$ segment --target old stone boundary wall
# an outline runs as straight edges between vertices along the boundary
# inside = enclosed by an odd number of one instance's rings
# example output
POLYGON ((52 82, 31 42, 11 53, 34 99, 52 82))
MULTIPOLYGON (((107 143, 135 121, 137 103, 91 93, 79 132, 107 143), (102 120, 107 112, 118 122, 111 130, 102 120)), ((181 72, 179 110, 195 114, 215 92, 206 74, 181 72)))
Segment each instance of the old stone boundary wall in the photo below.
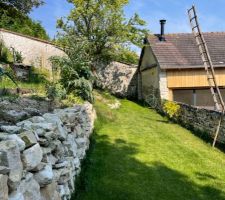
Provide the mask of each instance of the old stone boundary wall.
POLYGON ((17 123, 16 126, 1 126, 1 129, 5 132, 0 134, 0 200, 6 200, 64 200, 69 199, 75 188, 74 183, 75 177, 80 173, 81 167, 81 161, 85 156, 86 151, 89 146, 89 138, 92 132, 95 116, 95 112, 91 104, 87 103, 83 105, 77 105, 71 108, 61 109, 57 109, 52 113, 47 113, 42 116, 35 116, 24 121, 17 123))
POLYGON ((108 90, 111 93, 119 97, 126 98, 136 98, 137 96, 137 66, 118 62, 112 62, 106 66, 102 66, 97 68, 97 84, 100 88, 108 90))
POLYGON ((13 32, 4 29, 0 29, 0 40, 4 40, 3 41, 8 49, 9 48, 13 47, 16 51, 21 52, 22 56, 24 59, 23 63, 27 65, 30 65, 39 68, 45 68, 49 70, 52 68, 51 63, 48 59, 52 56, 64 56, 65 54, 63 51, 53 44, 47 41, 28 36, 13 32))
MULTIPOLYGON (((177 117, 173 118, 176 122, 180 124, 189 129, 193 130, 202 134, 206 134, 207 137, 214 138, 217 126, 218 126, 219 121, 220 117, 220 113, 216 111, 200 108, 199 108, 184 104, 175 102, 176 103, 180 106, 179 112, 177 117)), ((223 143, 225 143, 225 120, 222 124, 220 132, 218 139, 218 142, 223 143)))

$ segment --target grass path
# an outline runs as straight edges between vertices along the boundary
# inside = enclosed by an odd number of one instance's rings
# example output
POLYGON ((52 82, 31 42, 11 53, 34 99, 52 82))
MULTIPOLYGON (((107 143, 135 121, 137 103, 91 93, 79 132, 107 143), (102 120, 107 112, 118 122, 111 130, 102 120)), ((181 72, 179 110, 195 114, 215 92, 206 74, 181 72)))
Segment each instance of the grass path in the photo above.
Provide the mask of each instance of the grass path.
POLYGON ((93 143, 81 175, 81 181, 78 185, 76 199, 81 200, 225 200, 225 154, 211 147, 200 139, 196 137, 187 130, 175 124, 169 122, 154 111, 140 106, 132 102, 126 100, 122 100, 121 108, 117 110, 110 110, 105 102, 100 102, 98 99, 95 105, 99 117, 96 123, 96 132, 93 136, 93 143))

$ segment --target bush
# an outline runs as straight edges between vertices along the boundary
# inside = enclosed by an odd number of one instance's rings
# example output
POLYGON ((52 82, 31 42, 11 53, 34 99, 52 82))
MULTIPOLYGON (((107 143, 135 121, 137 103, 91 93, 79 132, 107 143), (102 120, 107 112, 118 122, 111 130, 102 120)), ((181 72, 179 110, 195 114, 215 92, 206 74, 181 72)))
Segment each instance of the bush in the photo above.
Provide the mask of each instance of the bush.
POLYGON ((62 100, 66 98, 66 91, 61 84, 57 83, 47 83, 46 86, 46 90, 47 96, 50 101, 55 101, 56 99, 58 100, 62 100))
POLYGON ((74 96, 78 96, 80 97, 84 100, 86 100, 92 103, 94 100, 92 92, 93 92, 93 83, 94 77, 91 70, 91 64, 90 59, 83 49, 87 47, 87 43, 80 38, 76 38, 72 37, 67 39, 70 43, 67 44, 69 45, 66 50, 67 56, 63 57, 52 57, 51 60, 54 70, 59 69, 60 73, 60 82, 66 90, 68 95, 72 93, 74 96))
POLYGON ((180 116, 179 115, 180 107, 181 106, 177 104, 177 103, 169 101, 166 101, 163 105, 163 111, 171 118, 180 116))
POLYGON ((22 56, 21 52, 15 51, 14 50, 15 62, 18 63, 23 63, 24 58, 22 56))
POLYGON ((0 40, 0 62, 8 64, 11 63, 13 63, 13 55, 9 49, 7 48, 2 40, 0 40))
POLYGON ((32 83, 46 83, 50 82, 47 80, 50 80, 50 72, 46 69, 42 69, 33 67, 30 69, 29 78, 29 82, 32 83))
POLYGON ((83 104, 84 102, 84 100, 80 97, 73 94, 68 94, 64 100, 62 101, 65 106, 71 107, 75 104, 83 104))
POLYGON ((15 77, 15 75, 13 71, 10 67, 8 67, 5 69, 4 69, 0 67, 0 81, 1 83, 6 81, 8 79, 15 84, 15 86, 19 87, 18 86, 18 85, 15 80, 16 80, 15 77))

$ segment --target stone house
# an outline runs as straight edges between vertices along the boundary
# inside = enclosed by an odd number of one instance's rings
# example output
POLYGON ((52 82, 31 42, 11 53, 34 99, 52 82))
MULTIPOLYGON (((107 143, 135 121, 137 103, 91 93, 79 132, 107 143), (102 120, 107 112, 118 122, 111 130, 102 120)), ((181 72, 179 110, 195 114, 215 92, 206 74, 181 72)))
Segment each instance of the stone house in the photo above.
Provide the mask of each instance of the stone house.
POLYGON ((0 40, 2 40, 7 48, 12 49, 12 48, 21 53, 22 57, 24 58, 23 63, 23 64, 33 66, 39 68, 44 68, 50 71, 52 70, 52 66, 50 60, 49 62, 49 58, 52 56, 64 56, 65 54, 63 50, 62 50, 54 44, 48 41, 29 36, 14 32, 3 29, 0 29, 0 40))
MULTIPOLYGON (((161 34, 149 35, 145 40, 145 44, 142 50, 138 71, 138 91, 139 99, 142 99, 146 101, 152 101, 152 98, 158 98, 180 102, 190 105, 199 107, 212 108, 215 106, 210 92, 206 74, 202 60, 193 34, 189 33, 164 34, 164 30, 165 20, 160 20, 161 24, 161 34)), ((215 71, 218 84, 221 89, 222 96, 225 98, 225 32, 213 32, 209 33, 203 33, 205 39, 215 68, 215 71)))

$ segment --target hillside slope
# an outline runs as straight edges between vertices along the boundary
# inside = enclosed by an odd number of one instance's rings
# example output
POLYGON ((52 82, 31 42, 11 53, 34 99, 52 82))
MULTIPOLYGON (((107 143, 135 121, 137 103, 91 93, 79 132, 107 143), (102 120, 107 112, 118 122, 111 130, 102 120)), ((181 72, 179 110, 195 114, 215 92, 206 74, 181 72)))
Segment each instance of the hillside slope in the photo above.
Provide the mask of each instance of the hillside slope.
POLYGON ((175 124, 169 122, 154 111, 140 106, 132 102, 125 100, 121 100, 122 106, 117 110, 111 110, 104 99, 98 99, 95 105, 98 115, 98 120, 96 124, 96 132, 93 137, 93 143, 78 186, 76 199, 81 200, 184 200, 225 200, 225 154, 216 149, 213 149, 207 144, 187 130, 175 124))

